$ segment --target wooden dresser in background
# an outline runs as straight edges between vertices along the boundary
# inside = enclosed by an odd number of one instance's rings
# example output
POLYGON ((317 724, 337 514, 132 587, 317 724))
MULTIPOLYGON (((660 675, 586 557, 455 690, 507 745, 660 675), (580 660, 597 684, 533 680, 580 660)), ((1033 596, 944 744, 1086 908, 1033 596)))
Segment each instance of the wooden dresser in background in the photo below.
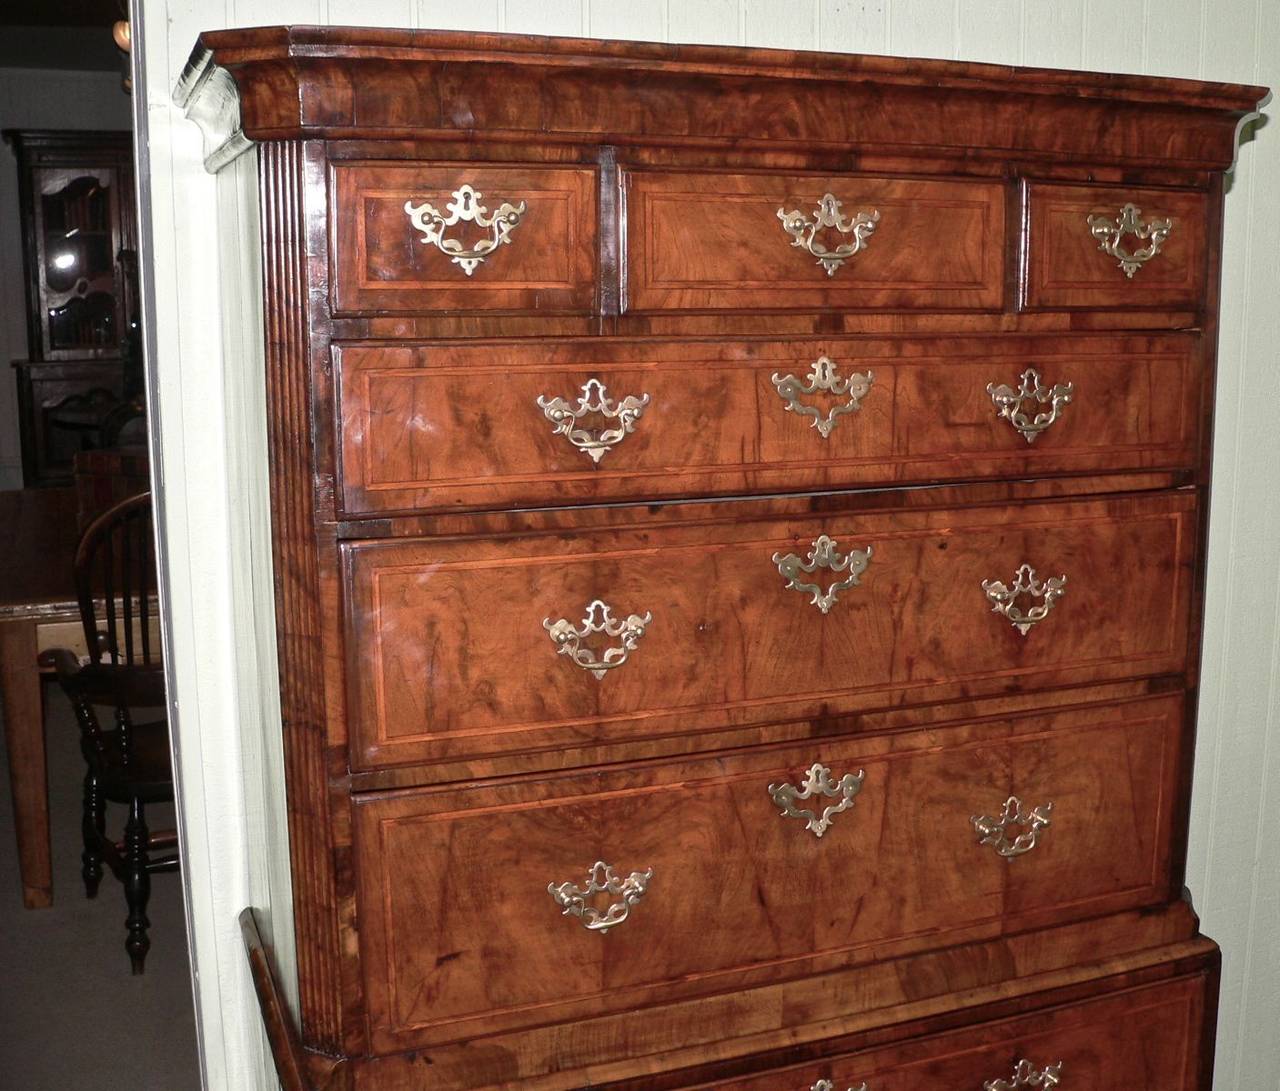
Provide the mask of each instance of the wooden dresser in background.
POLYGON ((131 350, 138 328, 135 206, 132 137, 129 131, 5 130, 1 134, 16 156, 26 285, 28 359, 12 361, 17 380, 19 426, 25 487, 72 484, 74 454, 114 445, 114 419, 143 392, 141 355, 131 350))
POLYGON ((594 1088, 782 1091, 1061 1088, 1065 1091, 1188 1091, 1210 1087, 1218 957, 1183 892, 1201 618, 1223 188, 1238 130, 1263 88, 871 57, 403 31, 279 28, 210 33, 200 40, 177 96, 205 130, 211 170, 251 149, 260 171, 274 545, 301 1011, 292 1030, 265 972, 258 977, 286 1085, 371 1091, 594 1088))

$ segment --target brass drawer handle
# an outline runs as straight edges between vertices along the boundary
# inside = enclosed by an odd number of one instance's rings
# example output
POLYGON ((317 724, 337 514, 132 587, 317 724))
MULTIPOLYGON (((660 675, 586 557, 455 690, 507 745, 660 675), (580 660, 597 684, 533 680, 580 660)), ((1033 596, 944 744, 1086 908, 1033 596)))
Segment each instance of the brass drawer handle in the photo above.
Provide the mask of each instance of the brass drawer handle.
POLYGON ((793 238, 792 246, 804 249, 822 265, 828 276, 832 276, 843 263, 863 249, 869 236, 874 232, 880 218, 878 209, 868 213, 861 210, 849 219, 842 215, 842 203, 832 193, 826 193, 821 199, 812 219, 798 210, 787 211, 780 207, 776 212, 784 231, 793 238), (833 229, 846 236, 851 240, 840 244, 833 250, 829 249, 818 239, 818 233, 825 229, 833 229))
POLYGON ((1024 563, 1017 570, 1012 588, 999 581, 983 580, 981 586, 987 598, 993 605, 993 612, 1001 614, 1024 636, 1038 623, 1046 618, 1064 592, 1067 579, 1066 575, 1049 578, 1043 582, 1039 580, 1033 567, 1024 563), (1025 594, 1043 601, 1024 612, 1017 605, 1018 599, 1025 594))
POLYGON ((526 202, 514 206, 505 202, 491 215, 480 201, 482 194, 466 183, 451 194, 453 200, 446 205, 448 215, 443 214, 427 202, 415 206, 412 201, 406 201, 404 208, 414 227, 424 235, 420 242, 434 245, 469 277, 474 273, 476 267, 501 245, 509 243, 511 234, 526 211, 526 202), (462 243, 445 237, 446 229, 460 222, 468 222, 490 230, 490 237, 476 242, 470 247, 464 247, 462 243))
POLYGON ((864 769, 854 774, 846 774, 837 781, 832 780, 831 770, 818 762, 808 769, 804 784, 799 789, 789 783, 768 785, 768 791, 775 805, 781 808, 780 815, 806 820, 805 828, 813 833, 816 838, 821 838, 831 825, 834 817, 852 807, 856 796, 860 792, 865 776, 864 769), (815 810, 795 807, 797 802, 809 800, 815 796, 839 801, 825 807, 819 816, 815 810))
POLYGON ((605 454, 631 433, 650 401, 648 393, 637 397, 629 395, 616 404, 610 398, 606 387, 593 377, 583 385, 576 409, 560 397, 539 396, 536 401, 547 419, 555 425, 553 435, 564 435, 568 441, 598 464, 605 454), (617 422, 617 427, 594 430, 578 427, 578 423, 589 414, 617 422))
POLYGON ((624 879, 618 878, 609 864, 598 860, 589 871, 586 884, 583 888, 571 882, 550 883, 547 889, 557 904, 562 907, 562 915, 579 917, 586 929, 603 933, 626 920, 631 910, 643 897, 653 876, 652 867, 643 872, 633 872, 624 879), (616 899, 602 912, 586 900, 602 892, 616 899))
POLYGON ((564 618, 553 621, 544 618, 543 625, 560 653, 568 656, 575 665, 592 674, 599 680, 603 679, 608 671, 623 665, 634 650, 652 619, 651 612, 646 612, 643 616, 632 614, 621 620, 614 618, 608 605, 601 600, 594 600, 586 607, 586 614, 579 626, 564 618), (606 650, 599 659, 590 648, 582 646, 582 640, 591 635, 600 633, 620 639, 620 645, 606 650))
POLYGON ((1064 1063, 1058 1062, 1037 1072, 1030 1061, 1023 1059, 1017 1062, 1011 1080, 995 1079, 984 1083, 984 1091, 1014 1091, 1019 1087, 1050 1089, 1058 1086, 1061 1081, 1060 1074, 1064 1063))
POLYGON ((1144 264, 1159 253, 1162 245, 1172 230, 1173 222, 1171 218, 1143 221, 1140 209, 1131 203, 1125 203, 1120 210, 1120 215, 1113 220, 1103 215, 1091 215, 1086 219, 1093 237, 1099 241, 1099 250, 1116 259, 1127 277, 1131 279, 1144 264), (1133 251, 1127 251, 1121 243, 1125 235, 1133 235, 1136 239, 1148 242, 1146 246, 1133 251))
POLYGON ((1011 859, 1029 852, 1036 846, 1040 831, 1050 826, 1053 803, 1049 802, 1028 811, 1023 811, 1023 805, 1018 797, 1012 796, 1005 802, 1002 812, 998 815, 971 816, 971 822, 980 839, 978 844, 992 846, 1000 857, 1011 859), (1010 828, 1024 828, 1010 840, 1010 828))
POLYGON ((1029 368, 1022 373, 1020 387, 1016 390, 1005 384, 988 384, 986 389, 998 413, 998 417, 1009 421, 1012 426, 1030 444, 1057 420, 1062 407, 1071 403, 1074 390, 1071 382, 1046 387, 1035 369, 1029 368), (1046 405, 1048 409, 1040 412, 1038 407, 1046 405), (1035 416, 1027 415, 1034 410, 1035 416))
POLYGON ((772 559, 780 574, 787 580, 786 588, 812 593, 811 603, 819 608, 823 614, 828 613, 837 600, 840 592, 858 584, 860 576, 868 567, 872 553, 870 545, 865 551, 852 550, 846 555, 837 551, 837 541, 825 535, 819 535, 804 561, 795 553, 784 554, 774 552, 772 559), (813 573, 819 569, 827 569, 834 573, 849 572, 844 580, 831 583, 824 592, 818 584, 802 581, 799 576, 813 573))
MULTIPOLYGON (((836 1091, 836 1086, 833 1081, 823 1079, 816 1082, 808 1091, 836 1091)), ((865 1082, 855 1087, 849 1087, 847 1091, 868 1091, 868 1086, 865 1082)))
POLYGON ((804 384, 792 374, 782 376, 776 373, 772 376, 772 382, 785 404, 784 411, 811 418, 811 426, 817 429, 823 439, 828 439, 840 416, 858 410, 862 399, 870 391, 873 381, 872 371, 861 374, 854 372, 847 378, 841 379, 833 362, 827 356, 822 356, 813 364, 804 384), (849 400, 844 404, 833 407, 824 417, 816 407, 800 403, 800 397, 814 394, 821 391, 840 397, 848 396, 849 400))

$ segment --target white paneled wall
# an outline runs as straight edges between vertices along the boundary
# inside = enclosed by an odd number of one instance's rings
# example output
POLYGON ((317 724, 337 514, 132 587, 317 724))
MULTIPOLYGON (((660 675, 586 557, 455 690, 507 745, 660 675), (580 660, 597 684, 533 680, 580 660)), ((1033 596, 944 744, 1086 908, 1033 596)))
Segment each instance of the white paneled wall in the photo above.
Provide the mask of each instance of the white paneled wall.
MULTIPOLYGON (((260 404, 251 393, 261 365, 253 305, 258 273, 252 263, 252 169, 221 187, 201 172, 198 135, 173 106, 170 94, 199 30, 291 22, 471 29, 888 53, 1276 84, 1280 82, 1280 4, 1273 0, 467 0, 133 0, 141 12, 152 194, 156 318, 154 371, 165 508, 163 535, 171 569, 172 638, 193 936, 209 1086, 220 1091, 270 1086, 234 919, 242 904, 279 902, 287 895, 287 875, 260 862, 279 841, 280 805, 270 786, 280 757, 271 693, 270 579, 266 547, 260 404)), ((1280 204, 1280 133, 1260 129, 1243 147, 1227 206, 1214 491, 1200 731, 1188 880, 1206 929, 1225 949, 1217 1089, 1263 1091, 1280 1086, 1280 744, 1269 744, 1280 725, 1280 430, 1274 423, 1280 400, 1280 204)), ((276 927, 284 961, 289 958, 286 930, 276 927)))

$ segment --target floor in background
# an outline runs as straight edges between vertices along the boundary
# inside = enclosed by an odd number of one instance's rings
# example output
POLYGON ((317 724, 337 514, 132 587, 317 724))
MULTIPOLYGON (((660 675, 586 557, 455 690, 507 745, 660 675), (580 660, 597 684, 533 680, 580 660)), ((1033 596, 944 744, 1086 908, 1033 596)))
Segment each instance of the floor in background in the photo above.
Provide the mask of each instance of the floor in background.
MULTIPOLYGON (((144 976, 132 977, 124 945, 126 908, 121 884, 106 873, 96 900, 86 900, 80 878, 79 804, 83 771, 73 714, 64 696, 52 685, 46 689, 55 904, 50 909, 24 910, 21 902, 7 761, 0 733, 0 1074, 0 1084, 29 1091, 197 1091, 200 1087, 180 875, 154 874, 149 912, 152 944, 144 976)), ((108 806, 109 830, 123 832, 124 810, 118 805, 108 806)), ((172 810, 147 814, 151 827, 172 826, 172 810)))

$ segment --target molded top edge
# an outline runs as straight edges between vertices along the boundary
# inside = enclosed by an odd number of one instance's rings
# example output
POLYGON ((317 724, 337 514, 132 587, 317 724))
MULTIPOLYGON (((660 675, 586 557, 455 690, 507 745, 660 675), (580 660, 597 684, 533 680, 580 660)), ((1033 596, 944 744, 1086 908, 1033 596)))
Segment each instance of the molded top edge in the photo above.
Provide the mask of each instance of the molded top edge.
POLYGON ((201 34, 174 96, 205 134, 205 166, 216 171, 256 141, 300 139, 432 141, 491 133, 518 143, 631 143, 843 150, 1010 159, 1021 157, 1197 170, 1226 170, 1233 162, 1238 128, 1268 92, 1262 87, 1140 76, 1049 70, 963 62, 719 46, 692 46, 499 34, 302 26, 227 30, 201 34))
POLYGON ((1155 102, 1207 110, 1252 111, 1268 94, 1267 87, 1176 78, 1023 67, 986 63, 733 46, 689 45, 492 33, 323 26, 278 26, 205 32, 199 44, 213 52, 218 65, 233 65, 274 59, 310 57, 401 60, 441 58, 561 65, 617 66, 642 69, 848 81, 1112 99, 1133 102, 1155 102))

